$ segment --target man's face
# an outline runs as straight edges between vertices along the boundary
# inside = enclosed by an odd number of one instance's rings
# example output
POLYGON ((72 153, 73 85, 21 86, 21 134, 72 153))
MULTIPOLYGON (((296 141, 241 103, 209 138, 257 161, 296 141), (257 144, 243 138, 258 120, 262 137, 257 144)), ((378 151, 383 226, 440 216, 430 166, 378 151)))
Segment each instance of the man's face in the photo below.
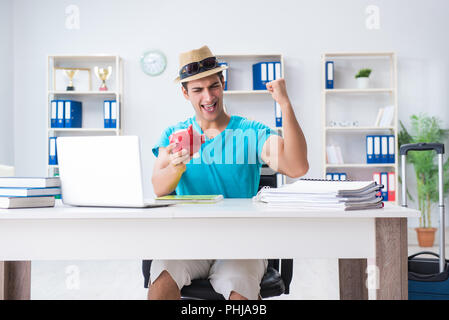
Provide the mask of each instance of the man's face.
POLYGON ((182 87, 182 90, 185 98, 191 102, 196 112, 197 116, 206 121, 214 121, 223 113, 223 84, 220 78, 216 73, 207 77, 196 80, 189 81, 187 84, 187 90, 182 87))

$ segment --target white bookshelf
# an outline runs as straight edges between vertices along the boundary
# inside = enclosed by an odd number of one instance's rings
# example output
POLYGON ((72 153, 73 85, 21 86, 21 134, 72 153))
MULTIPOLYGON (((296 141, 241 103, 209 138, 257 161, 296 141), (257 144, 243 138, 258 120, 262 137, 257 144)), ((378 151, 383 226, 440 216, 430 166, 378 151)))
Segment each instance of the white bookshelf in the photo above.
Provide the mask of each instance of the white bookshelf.
POLYGON ((49 132, 53 131, 54 132, 110 132, 117 133, 117 129, 111 128, 49 128, 48 130, 49 132))
MULTIPOLYGON (((269 110, 263 110, 263 112, 267 111, 274 118, 274 102, 269 91, 267 90, 252 90, 253 86, 252 65, 259 62, 272 61, 281 61, 281 74, 284 79, 285 77, 285 67, 283 55, 278 53, 243 53, 241 54, 229 53, 227 54, 220 54, 216 55, 220 62, 227 62, 229 67, 228 70, 228 90, 224 91, 225 99, 231 100, 235 98, 242 99, 246 101, 256 101, 261 103, 263 109, 266 105, 269 110)), ((262 168, 262 174, 266 175, 275 174, 275 171, 268 167, 269 168, 262 168)), ((286 176, 279 174, 278 184, 286 184, 286 176)), ((273 129, 276 130, 283 136, 283 128, 272 125, 268 125, 273 129)), ((255 118, 255 120, 260 120, 259 118, 255 118)))
POLYGON ((97 95, 102 96, 109 96, 113 95, 115 96, 120 95, 120 91, 49 91, 48 93, 51 95, 63 95, 61 96, 68 95, 72 95, 81 96, 85 95, 89 96, 93 96, 97 95))
POLYGON ((224 91, 225 96, 226 95, 252 95, 250 94, 259 95, 263 95, 270 94, 268 90, 228 90, 224 91))
POLYGON ((396 164, 379 163, 375 164, 357 163, 344 163, 342 164, 326 164, 325 167, 328 168, 395 168, 396 164))
POLYGON ((361 131, 363 132, 368 131, 377 132, 389 130, 389 131, 393 131, 396 129, 393 127, 382 127, 382 128, 370 126, 362 127, 351 126, 353 127, 325 127, 326 132, 333 132, 331 131, 340 132, 354 132, 361 131))
POLYGON ((390 88, 371 88, 369 89, 324 89, 324 91, 328 94, 338 94, 353 93, 351 94, 358 93, 362 94, 369 93, 393 93, 394 89, 390 88))
MULTIPOLYGON (((101 135, 122 135, 123 106, 123 63, 120 56, 112 54, 89 54, 85 55, 67 54, 57 54, 47 56, 47 95, 46 99, 47 111, 46 157, 47 169, 47 175, 53 176, 58 174, 58 165, 48 165, 48 158, 49 154, 48 145, 49 137, 72 136, 101 135), (83 113, 82 128, 51 128, 51 100, 62 100, 74 100, 82 102, 83 113), (76 83, 77 75, 74 80, 75 91, 71 91, 61 90, 60 78, 56 76, 56 69, 70 68, 81 69, 89 73, 89 88, 86 89, 87 84, 80 86, 80 78, 76 83), (117 100, 117 123, 116 128, 104 128, 104 117, 103 100, 117 100), (94 66, 103 67, 112 66, 112 74, 106 82, 108 89, 107 91, 99 91, 101 81, 94 75, 94 66)), ((87 80, 83 78, 84 83, 87 80)))
POLYGON ((398 111, 397 88, 397 58, 394 52, 342 52, 338 53, 326 53, 321 56, 322 72, 322 155, 323 179, 330 172, 346 173, 349 180, 371 180, 373 172, 396 172, 396 198, 394 203, 398 203, 398 157, 397 153, 398 145, 398 111), (366 135, 395 135, 395 163, 380 163, 370 164, 366 163, 366 135), (394 114, 392 124, 386 127, 375 126, 375 121, 379 109, 388 105, 394 107, 394 114), (357 71, 363 68, 373 69, 370 78, 370 88, 364 89, 358 89, 354 77, 357 71), (326 147, 331 144, 341 146, 344 162, 339 164, 328 163, 326 147), (334 89, 326 89, 325 66, 326 61, 334 61, 334 89), (359 125, 344 126, 338 125, 330 125, 330 122, 358 122, 359 125))

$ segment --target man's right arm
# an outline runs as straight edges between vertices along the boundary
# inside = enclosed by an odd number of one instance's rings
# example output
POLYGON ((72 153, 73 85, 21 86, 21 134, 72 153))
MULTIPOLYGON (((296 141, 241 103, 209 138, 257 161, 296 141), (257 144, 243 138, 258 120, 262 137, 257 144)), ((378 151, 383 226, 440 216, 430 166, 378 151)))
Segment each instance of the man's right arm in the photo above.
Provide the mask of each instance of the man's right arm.
POLYGON ((159 153, 154 165, 152 177, 152 181, 154 192, 157 197, 167 195, 174 191, 182 175, 186 169, 186 163, 190 162, 190 157, 186 149, 173 153, 172 151, 176 146, 176 144, 172 144, 166 147, 159 147, 159 153))

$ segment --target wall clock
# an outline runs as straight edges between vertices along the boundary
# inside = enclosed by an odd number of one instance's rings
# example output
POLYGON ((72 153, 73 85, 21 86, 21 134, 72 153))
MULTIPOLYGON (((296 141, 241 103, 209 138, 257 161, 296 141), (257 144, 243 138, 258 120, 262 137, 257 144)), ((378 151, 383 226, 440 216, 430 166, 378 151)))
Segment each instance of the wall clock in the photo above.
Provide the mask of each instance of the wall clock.
POLYGON ((155 76, 159 75, 165 70, 167 62, 165 55, 161 52, 157 50, 151 50, 146 52, 142 55, 142 56, 140 61, 143 72, 151 76, 155 76))

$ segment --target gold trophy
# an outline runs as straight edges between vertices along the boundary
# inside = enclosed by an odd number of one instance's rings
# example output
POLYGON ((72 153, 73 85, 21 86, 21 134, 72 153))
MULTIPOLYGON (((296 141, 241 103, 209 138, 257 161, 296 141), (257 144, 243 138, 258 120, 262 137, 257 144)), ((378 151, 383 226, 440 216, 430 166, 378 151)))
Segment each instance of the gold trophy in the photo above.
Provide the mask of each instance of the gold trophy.
POLYGON ((107 68, 102 68, 95 66, 94 69, 95 74, 101 81, 102 79, 102 84, 99 89, 101 91, 107 91, 108 89, 106 85, 106 80, 108 79, 112 72, 112 66, 110 66, 107 68))
POLYGON ((74 85, 73 84, 73 79, 76 74, 79 71, 75 69, 64 69, 64 73, 69 80, 69 84, 66 88, 66 91, 74 91, 75 89, 74 85))

